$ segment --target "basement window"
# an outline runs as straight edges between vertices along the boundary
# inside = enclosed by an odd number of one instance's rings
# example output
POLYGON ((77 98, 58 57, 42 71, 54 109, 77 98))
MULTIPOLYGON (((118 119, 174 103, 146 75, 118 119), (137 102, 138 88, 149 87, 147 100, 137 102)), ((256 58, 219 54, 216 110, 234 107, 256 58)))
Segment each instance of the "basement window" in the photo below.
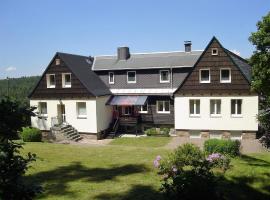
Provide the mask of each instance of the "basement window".
POLYGON ((77 102, 77 117, 80 118, 86 119, 87 117, 86 102, 77 102))
POLYGON ((212 55, 218 55, 218 48, 212 48, 212 55))
POLYGON ((71 74, 69 73, 63 73, 62 76, 62 87, 65 88, 71 88, 71 74))
POLYGON ((55 74, 47 74, 46 77, 47 84, 47 88, 55 88, 56 87, 55 78, 55 74))

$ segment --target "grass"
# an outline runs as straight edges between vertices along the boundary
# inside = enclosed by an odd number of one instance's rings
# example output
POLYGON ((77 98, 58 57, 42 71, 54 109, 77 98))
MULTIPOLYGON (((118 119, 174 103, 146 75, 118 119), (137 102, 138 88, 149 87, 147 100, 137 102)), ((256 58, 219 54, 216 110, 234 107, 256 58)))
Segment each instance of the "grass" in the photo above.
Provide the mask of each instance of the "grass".
MULTIPOLYGON (((125 138, 127 146, 124 146, 124 138, 114 141, 122 145, 111 145, 99 147, 95 147, 76 145, 53 144, 47 143, 27 143, 24 147, 24 153, 31 152, 36 153, 40 159, 33 163, 26 176, 28 181, 38 183, 42 185, 44 189, 44 193, 37 198, 40 199, 79 199, 84 200, 88 199, 99 200, 121 200, 119 199, 138 200, 144 199, 151 200, 161 200, 162 196, 159 191, 160 183, 160 178, 153 166, 153 161, 157 155, 166 156, 170 151, 164 148, 142 147, 128 146, 134 144, 135 138, 125 138)), ((236 158, 232 160, 233 167, 226 173, 226 179, 220 183, 220 187, 225 191, 228 199, 270 199, 270 153, 258 154, 246 155, 240 158, 236 158)), ((161 145, 156 139, 146 139, 144 145, 155 143, 161 145)), ((165 144, 164 140, 169 138, 158 138, 165 144)))
POLYGON ((166 145, 171 139, 170 137, 141 137, 137 138, 118 138, 114 140, 109 144, 114 145, 121 145, 125 146, 142 147, 161 147, 166 145))

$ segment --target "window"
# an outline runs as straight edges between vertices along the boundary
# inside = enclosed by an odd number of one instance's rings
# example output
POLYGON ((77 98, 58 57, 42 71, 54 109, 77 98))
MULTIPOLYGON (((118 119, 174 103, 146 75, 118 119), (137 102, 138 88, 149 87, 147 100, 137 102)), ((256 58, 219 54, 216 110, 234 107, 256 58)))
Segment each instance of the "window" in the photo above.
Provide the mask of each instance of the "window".
POLYGON ((147 103, 144 105, 140 106, 139 113, 148 113, 148 104, 147 103))
POLYGON ((109 72, 109 84, 114 84, 114 73, 113 72, 109 72))
POLYGON ((170 101, 157 101, 157 113, 170 113, 170 101))
POLYGON ((62 87, 65 88, 70 88, 71 86, 71 74, 69 73, 63 73, 62 76, 62 87))
POLYGON ((223 83, 230 83, 231 81, 231 70, 229 69, 221 69, 220 72, 220 82, 223 83))
POLYGON ((136 72, 134 71, 128 71, 127 74, 127 83, 136 83, 136 72))
POLYGON ((60 65, 60 59, 56 59, 55 62, 56 65, 60 65))
POLYGON ((125 115, 131 115, 132 111, 132 107, 130 106, 126 106, 122 107, 122 114, 125 115))
POLYGON ((242 115, 242 99, 232 99, 231 102, 231 115, 233 116, 237 116, 235 117, 240 116, 242 115))
POLYGON ((47 83, 47 88, 55 88, 55 74, 48 74, 46 75, 47 83))
POLYGON ((212 48, 212 55, 218 55, 218 48, 212 48))
POLYGON ((77 117, 80 118, 87 118, 87 117, 86 102, 77 102, 77 117))
POLYGON ((170 81, 169 70, 160 70, 160 83, 169 83, 170 81))
POLYGON ((200 72, 200 83, 210 83, 210 69, 201 69, 200 72))
POLYGON ((40 115, 43 116, 47 116, 47 103, 45 102, 39 102, 38 106, 39 112, 40 115))
POLYGON ((221 100, 219 99, 211 99, 210 102, 210 115, 213 116, 221 116, 221 100))
POLYGON ((192 99, 189 101, 190 115, 191 116, 200 116, 200 100, 198 99, 192 99))

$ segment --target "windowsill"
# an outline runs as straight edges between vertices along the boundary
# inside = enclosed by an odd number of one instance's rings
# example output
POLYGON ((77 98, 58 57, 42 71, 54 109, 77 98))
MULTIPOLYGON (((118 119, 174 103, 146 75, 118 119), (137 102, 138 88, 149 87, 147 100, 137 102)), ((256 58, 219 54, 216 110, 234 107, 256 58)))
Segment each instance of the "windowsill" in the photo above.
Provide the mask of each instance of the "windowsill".
POLYGON ((77 116, 77 119, 87 119, 87 116, 79 115, 81 116, 77 116))
POLYGON ((209 81, 201 81, 199 82, 204 84, 205 83, 212 83, 209 81))
POLYGON ((220 81, 220 83, 231 83, 231 81, 220 81))
POLYGON ((147 114, 149 112, 147 111, 138 111, 138 113, 143 114, 147 114))
POLYGON ((48 114, 40 114, 40 117, 43 118, 47 119, 48 118, 48 114))
POLYGON ((237 115, 231 115, 231 118, 243 118, 242 114, 240 115, 241 114, 237 115))
POLYGON ((115 83, 113 82, 109 82, 110 85, 113 85, 115 83))
POLYGON ((170 114, 170 111, 157 111, 158 114, 170 114))
POLYGON ((131 81, 129 81, 126 83, 131 84, 135 84, 137 82, 135 81, 129 82, 131 81))
POLYGON ((64 85, 63 88, 71 88, 71 85, 64 85))
POLYGON ((170 83, 170 81, 160 81, 160 83, 170 83))
POLYGON ((55 88, 55 85, 50 85, 52 86, 47 86, 47 88, 55 88))
POLYGON ((211 114, 210 117, 213 118, 221 118, 222 117, 221 114, 211 114))
POLYGON ((199 114, 190 114, 189 117, 194 118, 200 118, 202 116, 199 114))

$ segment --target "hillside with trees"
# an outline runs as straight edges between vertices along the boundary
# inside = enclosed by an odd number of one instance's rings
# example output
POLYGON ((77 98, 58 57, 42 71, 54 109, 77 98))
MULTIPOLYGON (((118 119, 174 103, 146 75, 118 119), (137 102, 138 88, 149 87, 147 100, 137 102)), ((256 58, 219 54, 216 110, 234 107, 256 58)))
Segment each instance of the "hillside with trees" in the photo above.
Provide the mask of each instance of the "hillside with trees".
POLYGON ((2 97, 8 96, 12 99, 16 99, 19 103, 20 105, 27 106, 29 105, 29 101, 28 96, 29 94, 35 86, 38 81, 40 77, 41 76, 29 76, 31 77, 26 77, 14 78, 4 79, 0 80, 0 100, 4 98, 2 97))

